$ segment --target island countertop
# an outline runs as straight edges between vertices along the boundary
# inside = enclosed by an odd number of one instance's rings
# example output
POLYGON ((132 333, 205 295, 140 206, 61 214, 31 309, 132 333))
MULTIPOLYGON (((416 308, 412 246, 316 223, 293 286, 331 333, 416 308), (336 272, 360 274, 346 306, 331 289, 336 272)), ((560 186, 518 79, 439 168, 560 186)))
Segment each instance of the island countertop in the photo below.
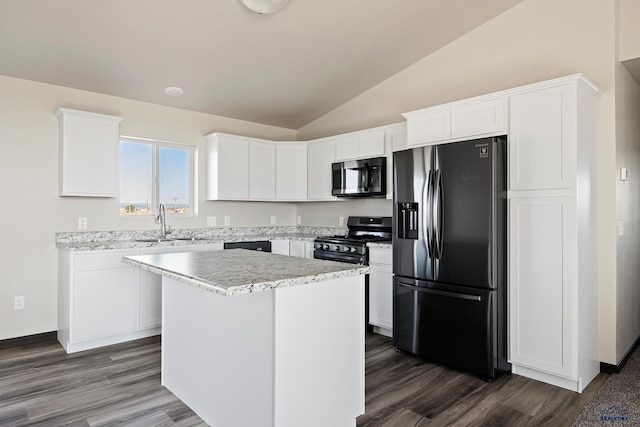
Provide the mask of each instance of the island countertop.
POLYGON ((308 259, 241 249, 131 256, 123 257, 123 262, 176 280, 184 283, 227 296, 268 290, 277 288, 300 285, 337 278, 367 274, 371 271, 371 267, 314 259, 308 259))

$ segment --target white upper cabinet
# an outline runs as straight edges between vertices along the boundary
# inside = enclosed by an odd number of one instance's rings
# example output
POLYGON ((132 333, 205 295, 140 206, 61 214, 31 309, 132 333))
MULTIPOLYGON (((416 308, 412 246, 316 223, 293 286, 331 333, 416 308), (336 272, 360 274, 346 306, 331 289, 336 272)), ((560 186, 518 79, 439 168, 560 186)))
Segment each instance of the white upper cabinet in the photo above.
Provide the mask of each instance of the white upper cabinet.
POLYGON ((363 158, 379 157, 385 155, 385 135, 384 130, 377 129, 375 130, 367 130, 340 135, 336 137, 336 161, 363 158))
POLYGON ((249 144, 248 139, 236 136, 218 133, 205 136, 207 157, 207 183, 206 192, 208 200, 248 200, 249 196, 249 144))
POLYGON ((510 97, 510 130, 509 141, 510 175, 510 190, 570 189, 576 186, 577 137, 576 132, 576 106, 575 85, 570 84, 561 86, 532 91, 510 97))
POLYGON ((278 142, 276 145, 276 200, 284 200, 297 201, 306 200, 307 196, 307 146, 306 142, 278 142))
POLYGON ((118 160, 119 146, 119 122, 123 119, 118 117, 64 108, 60 108, 54 113, 59 122, 59 196, 101 197, 118 197, 118 188, 119 164, 118 160))
POLYGON ((225 134, 215 133, 205 137, 207 153, 207 200, 275 200, 276 158, 276 148, 275 143, 270 141, 225 134))
POLYGON ((451 138, 465 138, 506 132, 506 121, 505 112, 506 98, 500 98, 458 107, 451 109, 451 138))
POLYGON ((407 118, 408 136, 408 146, 414 146, 425 145, 430 143, 443 141, 451 138, 451 112, 449 109, 441 110, 422 110, 418 112, 403 114, 407 118))
POLYGON ((307 198, 310 200, 330 200, 335 198, 331 193, 331 165, 335 160, 335 139, 327 139, 309 142, 307 147, 308 161, 308 187, 307 198))
POLYGON ((249 199, 254 200, 271 200, 275 199, 276 193, 276 147, 274 143, 269 141, 257 141, 251 140, 249 143, 249 199))
POLYGON ((507 133, 506 107, 507 103, 507 96, 500 96, 492 99, 476 98, 415 111, 402 114, 407 120, 408 146, 413 147, 445 142, 449 142, 466 139, 470 139, 507 133))

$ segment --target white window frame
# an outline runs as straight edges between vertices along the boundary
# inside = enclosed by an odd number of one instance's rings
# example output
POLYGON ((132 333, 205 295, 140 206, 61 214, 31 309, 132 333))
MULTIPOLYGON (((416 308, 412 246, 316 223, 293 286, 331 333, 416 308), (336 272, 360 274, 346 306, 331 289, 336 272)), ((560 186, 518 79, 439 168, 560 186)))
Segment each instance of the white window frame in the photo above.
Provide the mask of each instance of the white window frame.
MULTIPOLYGON (((189 151, 189 169, 190 171, 188 179, 188 199, 189 213, 171 213, 167 212, 166 216, 187 217, 196 217, 196 198, 195 178, 197 171, 195 167, 196 163, 196 146, 189 144, 136 137, 120 136, 119 143, 123 141, 131 143, 137 143, 148 144, 152 146, 152 187, 151 203, 152 207, 151 212, 151 216, 158 215, 159 195, 160 190, 158 178, 159 160, 159 152, 160 148, 169 148, 187 150, 189 151)), ((148 215, 119 215, 122 217, 137 217, 148 218, 148 215)), ((119 197, 119 206, 121 201, 119 197)), ((121 152, 119 147, 118 152, 121 152)))

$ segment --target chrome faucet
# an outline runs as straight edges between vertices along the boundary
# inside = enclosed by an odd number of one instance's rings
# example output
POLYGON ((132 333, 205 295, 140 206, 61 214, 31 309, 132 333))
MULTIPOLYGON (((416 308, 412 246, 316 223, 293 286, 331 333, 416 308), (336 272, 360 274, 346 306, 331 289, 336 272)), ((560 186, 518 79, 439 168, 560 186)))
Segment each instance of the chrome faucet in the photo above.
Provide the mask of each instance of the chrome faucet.
POLYGON ((165 207, 163 203, 160 203, 158 207, 158 216, 157 214, 156 220, 161 226, 161 233, 160 237, 161 239, 165 239, 167 234, 166 225, 166 216, 165 207))

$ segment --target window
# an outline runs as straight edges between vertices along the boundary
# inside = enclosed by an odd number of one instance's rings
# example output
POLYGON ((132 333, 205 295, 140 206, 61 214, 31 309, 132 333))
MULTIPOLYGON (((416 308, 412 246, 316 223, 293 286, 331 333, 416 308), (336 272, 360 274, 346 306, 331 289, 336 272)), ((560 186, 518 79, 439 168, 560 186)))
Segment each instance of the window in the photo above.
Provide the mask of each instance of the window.
POLYGON ((120 215, 156 215, 158 203, 164 203, 167 214, 193 215, 194 159, 194 147, 180 144, 129 138, 122 138, 120 142, 120 215))

